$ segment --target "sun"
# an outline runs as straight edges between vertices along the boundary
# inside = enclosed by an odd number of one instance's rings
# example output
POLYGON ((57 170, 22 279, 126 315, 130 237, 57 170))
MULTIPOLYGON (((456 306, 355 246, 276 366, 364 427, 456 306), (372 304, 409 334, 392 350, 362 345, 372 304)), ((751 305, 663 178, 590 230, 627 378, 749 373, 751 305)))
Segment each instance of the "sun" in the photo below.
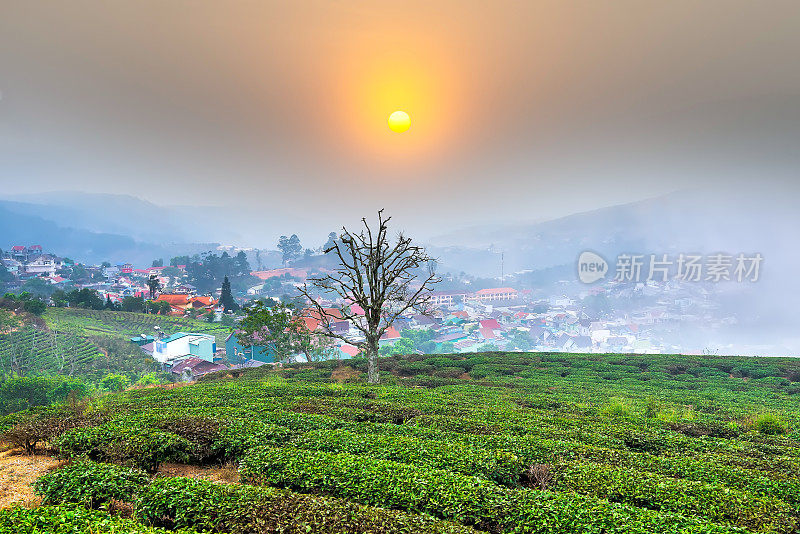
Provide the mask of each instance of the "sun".
POLYGON ((401 133, 406 131, 410 128, 411 122, 409 115, 405 112, 399 110, 392 113, 389 117, 388 122, 389 128, 393 131, 397 133, 401 133))

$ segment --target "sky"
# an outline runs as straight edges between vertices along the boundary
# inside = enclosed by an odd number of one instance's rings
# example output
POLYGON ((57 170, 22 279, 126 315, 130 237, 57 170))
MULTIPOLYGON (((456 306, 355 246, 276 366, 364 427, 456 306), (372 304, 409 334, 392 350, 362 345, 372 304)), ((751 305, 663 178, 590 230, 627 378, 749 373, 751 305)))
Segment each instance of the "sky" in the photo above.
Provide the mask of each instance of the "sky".
POLYGON ((0 195, 65 190, 129 194, 163 205, 236 206, 307 226, 337 227, 384 208, 408 229, 424 234, 478 223, 540 220, 702 185, 734 190, 768 186, 791 195, 799 192, 800 72, 798 65, 800 4, 796 2, 619 0, 612 2, 426 0, 397 2, 353 1, 139 1, 135 2, 3 0, 0 11, 0 195), (386 118, 397 109, 411 116, 411 130, 401 134, 389 131, 386 118))

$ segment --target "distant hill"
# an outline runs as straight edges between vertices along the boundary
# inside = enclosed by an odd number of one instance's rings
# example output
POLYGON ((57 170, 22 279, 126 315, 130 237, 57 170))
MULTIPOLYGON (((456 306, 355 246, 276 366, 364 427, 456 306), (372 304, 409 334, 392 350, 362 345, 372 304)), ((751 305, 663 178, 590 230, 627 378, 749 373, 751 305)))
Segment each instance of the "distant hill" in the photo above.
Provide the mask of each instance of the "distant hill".
POLYGON ((96 232, 125 235, 140 241, 161 243, 218 241, 235 238, 237 234, 221 224, 225 215, 216 208, 199 206, 186 207, 178 206, 160 206, 131 195, 88 193, 76 191, 61 191, 35 194, 9 196, 0 201, 1 205, 14 212, 41 217, 69 227, 96 232))
POLYGON ((709 191, 681 192, 648 200, 605 208, 538 223, 478 226, 444 234, 429 240, 429 251, 442 259, 442 268, 454 272, 462 271, 485 276, 500 276, 500 253, 504 253, 505 273, 528 269, 538 269, 574 263, 581 252, 588 249, 598 252, 610 259, 623 252, 649 254, 760 252, 772 259, 771 264, 795 265, 798 254, 784 245, 794 241, 796 232, 800 225, 800 215, 789 200, 760 193, 748 195, 709 191))
POLYGON ((128 235, 92 231, 69 226, 71 219, 65 218, 60 222, 49 220, 35 213, 25 213, 20 204, 0 202, 0 235, 2 239, 1 247, 8 247, 17 244, 26 245, 39 244, 47 251, 79 261, 91 263, 99 263, 107 260, 112 262, 127 261, 142 265, 150 263, 153 259, 161 257, 166 258, 176 255, 198 252, 208 249, 215 245, 203 244, 183 244, 167 245, 139 241, 128 235))

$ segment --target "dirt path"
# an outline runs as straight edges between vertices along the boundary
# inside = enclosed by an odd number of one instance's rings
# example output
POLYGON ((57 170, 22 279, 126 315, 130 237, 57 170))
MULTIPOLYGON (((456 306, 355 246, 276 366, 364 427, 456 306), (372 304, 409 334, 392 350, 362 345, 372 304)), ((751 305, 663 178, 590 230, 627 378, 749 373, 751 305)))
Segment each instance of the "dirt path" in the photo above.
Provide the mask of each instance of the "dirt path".
MULTIPOLYGON (((38 505, 41 499, 33 493, 33 484, 37 478, 50 471, 65 464, 65 462, 48 456, 39 455, 29 456, 19 449, 0 451, 0 509, 10 508, 15 502, 29 507, 38 505)), ((218 467, 203 467, 180 464, 162 464, 158 472, 158 476, 182 476, 203 479, 215 482, 224 482, 229 483, 238 482, 239 476, 235 465, 229 465, 218 467)))
POLYGON ((38 477, 63 464, 62 461, 46 456, 27 456, 18 448, 0 453, 0 509, 9 508, 14 503, 21 503, 30 506, 38 504, 39 498, 34 495, 32 484, 38 477))
POLYGON ((158 472, 158 476, 167 477, 185 477, 208 480, 214 482, 234 483, 239 481, 239 474, 235 465, 227 465, 219 467, 202 467, 183 464, 166 463, 161 465, 158 472))

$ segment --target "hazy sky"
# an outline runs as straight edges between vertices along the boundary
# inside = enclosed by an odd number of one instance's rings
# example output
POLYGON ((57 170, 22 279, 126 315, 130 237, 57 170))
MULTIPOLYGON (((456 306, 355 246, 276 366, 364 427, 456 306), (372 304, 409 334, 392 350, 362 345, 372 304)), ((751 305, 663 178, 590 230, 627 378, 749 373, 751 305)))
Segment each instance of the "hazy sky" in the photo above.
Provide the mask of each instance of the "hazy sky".
POLYGON ((1 0, 0 9, 0 183, 5 194, 67 189, 133 194, 161 204, 183 204, 260 206, 279 216, 337 226, 383 206, 407 227, 421 231, 487 221, 533 220, 651 196, 689 186, 714 183, 737 188, 744 182, 773 185, 796 194, 800 159, 800 2, 617 0, 609 2, 346 1, 216 2, 163 0, 148 2, 1 0), (397 108, 409 112, 413 128, 402 135, 389 132, 385 119, 397 108))

